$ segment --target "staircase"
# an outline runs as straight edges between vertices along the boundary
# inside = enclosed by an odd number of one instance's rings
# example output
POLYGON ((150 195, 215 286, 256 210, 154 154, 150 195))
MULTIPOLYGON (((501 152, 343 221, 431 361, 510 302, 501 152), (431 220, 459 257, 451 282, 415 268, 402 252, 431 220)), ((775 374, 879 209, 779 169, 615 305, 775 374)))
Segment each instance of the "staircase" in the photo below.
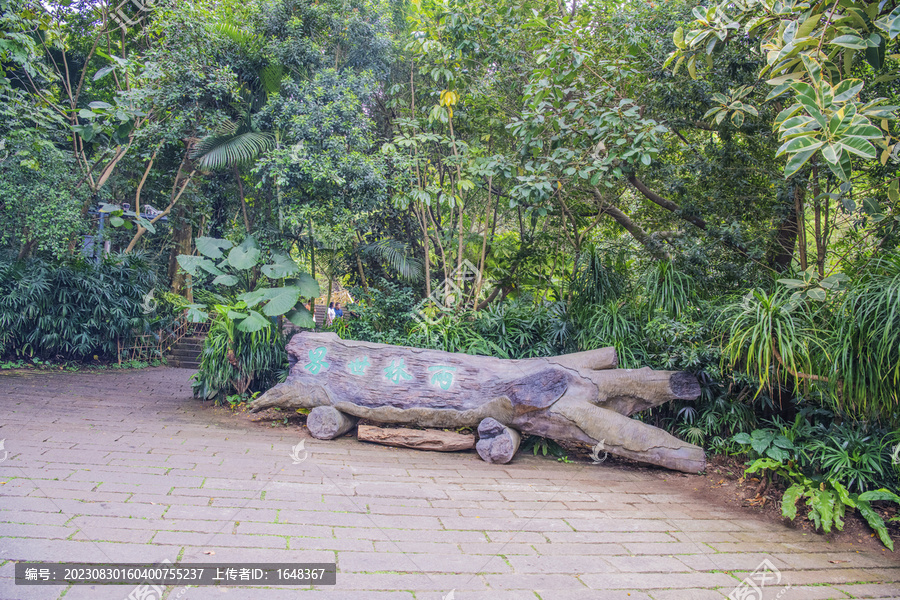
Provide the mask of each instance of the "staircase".
POLYGON ((198 369, 200 364, 200 359, 203 347, 206 337, 206 332, 202 333, 196 333, 182 338, 171 346, 166 358, 169 366, 179 368, 198 369))

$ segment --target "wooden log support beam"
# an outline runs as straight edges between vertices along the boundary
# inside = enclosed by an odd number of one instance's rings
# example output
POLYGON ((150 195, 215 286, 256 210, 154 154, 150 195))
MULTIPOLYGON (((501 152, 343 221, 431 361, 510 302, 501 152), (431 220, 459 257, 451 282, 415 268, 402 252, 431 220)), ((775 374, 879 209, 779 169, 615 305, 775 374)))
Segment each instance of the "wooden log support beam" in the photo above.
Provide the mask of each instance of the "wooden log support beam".
POLYGON ((438 430, 419 430, 404 428, 381 428, 362 424, 358 429, 358 440, 372 442, 390 446, 446 452, 469 450, 475 447, 475 439, 473 435, 469 435, 438 430))
POLYGON ((510 462, 518 450, 521 440, 521 435, 515 430, 505 426, 493 418, 487 418, 482 421, 478 428, 479 439, 476 445, 476 451, 485 462, 496 464, 505 464, 510 462))
POLYGON ((488 417, 507 428, 560 441, 577 442, 595 446, 601 440, 609 453, 685 472, 697 472, 706 467, 703 449, 678 439, 664 431, 628 417, 635 413, 676 399, 693 400, 701 393, 696 379, 689 373, 616 368, 615 351, 610 348, 559 357, 509 360, 339 339, 334 333, 303 333, 296 334, 287 346, 291 366, 289 378, 249 404, 252 412, 277 406, 285 409, 331 407, 344 414, 379 422, 435 428, 477 427, 488 417))
POLYGON ((334 439, 346 433, 357 425, 358 418, 351 415, 347 415, 330 406, 317 406, 311 410, 307 418, 306 425, 312 436, 317 439, 327 440, 334 439))

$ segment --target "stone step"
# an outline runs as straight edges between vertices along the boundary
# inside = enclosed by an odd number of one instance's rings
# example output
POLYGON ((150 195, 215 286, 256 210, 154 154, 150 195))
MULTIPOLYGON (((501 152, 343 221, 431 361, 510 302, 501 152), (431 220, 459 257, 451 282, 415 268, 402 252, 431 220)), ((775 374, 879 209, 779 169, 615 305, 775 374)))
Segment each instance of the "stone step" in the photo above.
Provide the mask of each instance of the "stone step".
POLYGON ((201 364, 197 361, 185 360, 180 360, 175 357, 167 357, 167 366, 175 368, 184 368, 197 370, 201 364))

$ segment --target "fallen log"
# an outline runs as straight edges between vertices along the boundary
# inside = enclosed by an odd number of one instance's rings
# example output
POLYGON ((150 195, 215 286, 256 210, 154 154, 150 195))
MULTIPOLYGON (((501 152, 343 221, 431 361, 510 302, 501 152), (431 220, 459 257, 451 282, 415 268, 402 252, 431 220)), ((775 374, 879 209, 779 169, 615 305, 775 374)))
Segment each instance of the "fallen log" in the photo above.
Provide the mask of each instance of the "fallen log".
POLYGON ((360 425, 357 434, 359 441, 373 442, 389 446, 447 452, 469 450, 475 447, 475 439, 473 435, 469 435, 432 429, 426 430, 417 430, 405 428, 383 428, 367 425, 360 425))
POLYGON ((690 373, 616 368, 615 350, 608 348, 558 357, 510 360, 340 339, 333 333, 301 333, 295 335, 287 346, 291 368, 287 380, 250 403, 251 412, 279 406, 286 409, 332 407, 344 414, 377 422, 407 424, 435 428, 478 427, 487 417, 521 433, 594 446, 600 441, 609 453, 685 472, 698 472, 705 467, 705 451, 654 427, 630 418, 632 414, 676 399, 691 400, 699 396, 700 387, 690 373))

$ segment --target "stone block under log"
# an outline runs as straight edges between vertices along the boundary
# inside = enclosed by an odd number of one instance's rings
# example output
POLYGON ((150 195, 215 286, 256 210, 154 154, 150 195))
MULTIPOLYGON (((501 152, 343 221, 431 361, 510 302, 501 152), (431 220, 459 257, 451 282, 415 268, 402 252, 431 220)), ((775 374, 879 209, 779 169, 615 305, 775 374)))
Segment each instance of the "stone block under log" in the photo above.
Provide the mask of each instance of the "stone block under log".
POLYGON ((523 434, 542 436, 559 442, 580 443, 593 447, 600 442, 608 453, 684 472, 697 472, 706 468, 704 449, 682 441, 662 430, 629 417, 633 414, 677 399, 692 400, 699 396, 700 386, 690 373, 639 369, 618 369, 614 349, 608 348, 555 357, 510 360, 340 339, 336 334, 303 332, 294 336, 287 346, 290 368, 289 378, 249 404, 251 412, 274 407, 289 409, 331 407, 343 414, 376 422, 434 428, 478 427, 488 417, 505 427, 523 434))
POLYGON ((479 439, 476 445, 477 452, 482 459, 493 464, 505 464, 510 462, 518 450, 521 440, 521 436, 517 431, 505 426, 494 419, 489 417, 481 422, 478 428, 479 439))
POLYGON ((358 418, 341 412, 330 406, 319 406, 312 409, 307 418, 307 427, 313 437, 317 439, 328 440, 338 437, 346 433, 357 424, 358 418))
POLYGON ((358 428, 358 440, 372 442, 389 446, 446 452, 469 450, 475 447, 475 436, 432 429, 424 430, 417 430, 405 428, 383 428, 361 424, 358 428))

